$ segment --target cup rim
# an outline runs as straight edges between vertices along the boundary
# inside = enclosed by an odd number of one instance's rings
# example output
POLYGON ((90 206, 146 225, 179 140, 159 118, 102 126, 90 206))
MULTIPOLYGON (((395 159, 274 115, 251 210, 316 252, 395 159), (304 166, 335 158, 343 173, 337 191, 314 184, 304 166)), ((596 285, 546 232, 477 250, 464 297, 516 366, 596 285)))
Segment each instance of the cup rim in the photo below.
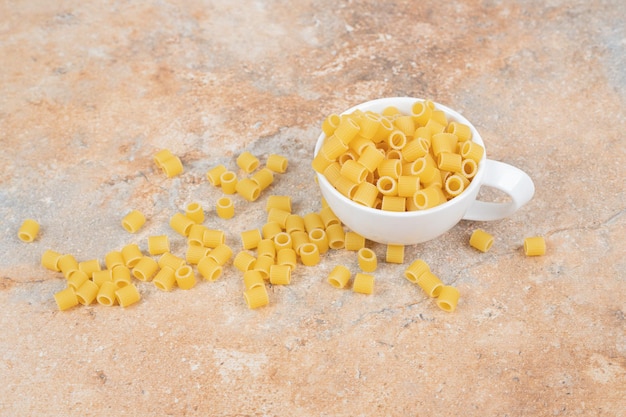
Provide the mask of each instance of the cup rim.
MULTIPOLYGON (((436 109, 444 111, 450 121, 456 121, 468 125, 472 133, 472 140, 481 145, 485 150, 481 159, 477 166, 477 172, 466 189, 458 196, 434 207, 422 210, 398 212, 379 209, 365 206, 357 203, 340 193, 335 187, 330 184, 323 174, 315 171, 319 185, 338 199, 356 210, 375 215, 403 219, 407 219, 429 215, 442 211, 471 197, 474 192, 478 192, 484 171, 484 161, 488 158, 483 140, 475 126, 460 113, 447 106, 431 100, 435 105, 436 109)), ((387 106, 403 106, 412 105, 418 101, 423 102, 427 99, 404 96, 377 98, 376 99, 357 104, 344 111, 338 115, 350 114, 357 110, 365 111, 380 107, 379 113, 387 106)), ((313 158, 317 155, 326 137, 323 130, 315 143, 313 158)))

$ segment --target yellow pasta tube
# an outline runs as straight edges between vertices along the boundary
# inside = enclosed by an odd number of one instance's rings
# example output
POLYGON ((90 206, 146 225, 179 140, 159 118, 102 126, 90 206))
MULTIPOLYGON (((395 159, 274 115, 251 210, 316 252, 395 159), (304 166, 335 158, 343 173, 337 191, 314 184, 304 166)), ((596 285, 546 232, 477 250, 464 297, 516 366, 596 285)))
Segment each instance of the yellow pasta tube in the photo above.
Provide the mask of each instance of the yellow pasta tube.
POLYGON ((28 243, 34 241, 39 233, 40 227, 39 223, 32 219, 25 219, 21 225, 18 231, 18 238, 24 242, 28 243))
POLYGON ((357 122, 360 126, 359 135, 367 139, 371 140, 375 136, 377 132, 380 127, 381 123, 380 119, 381 119, 380 115, 374 113, 366 112, 363 117, 359 118, 357 122))
POLYGON ((116 287, 120 288, 131 283, 131 272, 129 268, 124 265, 117 265, 111 270, 112 280, 116 287))
POLYGON ((290 234, 296 231, 305 231, 305 227, 304 218, 301 216, 296 214, 292 214, 287 217, 285 223, 285 231, 290 234))
POLYGON ((206 281, 216 281, 221 275, 223 270, 222 265, 215 261, 215 259, 208 256, 200 260, 197 267, 198 271, 206 281))
POLYGON ((414 133, 416 128, 414 120, 410 115, 401 115, 396 117, 393 122, 397 129, 401 131, 405 136, 412 136, 414 133))
POLYGON ((444 152, 440 152, 437 156, 437 161, 438 167, 441 171, 445 171, 456 172, 458 173, 462 171, 462 156, 456 153, 444 152))
POLYGON ((267 239, 271 239, 277 234, 282 232, 283 230, 280 224, 276 221, 269 221, 262 226, 261 231, 263 238, 267 239))
POLYGON ((218 199, 216 205, 216 211, 219 217, 223 219, 229 219, 233 217, 235 212, 233 203, 231 199, 227 197, 223 197, 218 199))
POLYGON ((422 273, 418 279, 417 283, 424 291, 427 294, 431 297, 436 297, 440 294, 443 284, 437 276, 428 270, 422 273))
POLYGON ((353 202, 369 207, 373 207, 379 194, 379 190, 377 186, 367 181, 364 181, 358 185, 353 197, 353 202))
POLYGON ((208 255, 211 250, 210 248, 198 245, 189 244, 186 251, 185 258, 186 263, 193 265, 197 265, 198 262, 204 257, 208 255))
POLYGON ((132 269, 132 273, 135 278, 141 281, 150 281, 154 276, 158 270, 159 266, 157 262, 152 258, 148 256, 143 256, 132 269))
POLYGON ((163 164, 166 160, 174 157, 170 150, 166 149, 163 149, 156 153, 153 158, 155 164, 159 169, 163 169, 163 164))
POLYGON ((57 264, 60 270, 63 274, 66 279, 68 279, 75 272, 79 270, 78 263, 74 256, 70 254, 65 254, 58 258, 57 264))
POLYGON ((460 294, 458 289, 454 287, 450 286, 443 286, 440 291, 436 301, 437 306, 441 309, 447 312, 452 312, 456 309, 458 301, 460 294))
POLYGON ((255 182, 259 186, 261 191, 262 191, 269 187, 273 183, 274 179, 273 173, 270 169, 266 168, 262 168, 254 174, 250 179, 255 182))
POLYGON ((251 153, 247 151, 243 151, 236 159, 236 163, 241 169, 247 173, 250 173, 256 169, 257 169, 260 163, 259 159, 251 153))
POLYGON ((155 286, 160 290, 165 291, 171 291, 176 283, 175 270, 168 266, 166 266, 160 269, 152 281, 155 286))
POLYGON ((125 265, 124 257, 120 251, 109 251, 105 256, 105 264, 107 269, 111 269, 111 270, 116 266, 121 265, 125 265))
POLYGON ((417 159, 413 164, 413 173, 419 177, 422 183, 426 183, 431 182, 438 174, 439 176, 439 171, 436 166, 436 163, 427 157, 423 157, 417 159))
POLYGON ((275 247, 276 247, 277 251, 282 250, 280 249, 292 248, 292 243, 290 234, 286 232, 280 232, 273 237, 275 247))
POLYGON ((202 242, 203 246, 210 248, 215 248, 221 244, 225 243, 225 239, 226 237, 224 231, 215 229, 208 229, 207 227, 204 231, 202 238, 202 242))
POLYGON ((193 288, 196 284, 196 280, 195 275, 192 268, 188 265, 183 265, 175 271, 175 277, 177 285, 180 289, 187 290, 193 288))
POLYGON ((322 219, 318 212, 310 212, 303 216, 304 230, 308 233, 315 229, 324 229, 325 227, 322 219))
POLYGON ((479 144, 475 142, 471 141, 465 141, 461 147, 461 156, 465 159, 470 159, 478 163, 479 163, 482 158, 484 154, 484 148, 479 144))
POLYGON ((207 229, 204 225, 195 224, 189 229, 189 233, 187 237, 187 242, 191 245, 199 246, 203 246, 203 241, 204 233, 207 229))
POLYGON ((422 275, 426 272, 430 272, 430 266, 424 261, 419 259, 412 262, 409 266, 404 272, 404 276, 410 281, 414 283, 417 283, 422 275))
POLYGON ((76 296, 80 304, 85 305, 90 305, 95 299, 98 293, 99 288, 97 284, 90 280, 86 280, 76 291, 76 296))
POLYGON ((335 249, 340 249, 344 247, 345 239, 345 235, 342 224, 330 224, 326 229, 327 234, 330 248, 335 249))
POLYGON ((289 285, 291 280, 291 268, 287 265, 279 265, 275 264, 270 266, 269 275, 269 280, 271 284, 276 285, 289 285))
POLYGON ((115 294, 118 304, 123 307, 127 307, 138 302, 141 298, 141 295, 135 285, 131 284, 118 288, 115 292, 115 294))
POLYGON ((162 161, 162 169, 168 178, 171 178, 181 174, 184 170, 182 163, 179 157, 175 156, 162 161))
POLYGON ((85 282, 89 280, 89 277, 83 272, 79 270, 75 270, 67 279, 67 285, 75 289, 76 290, 85 282))
POLYGON ((390 133, 389 137, 388 137, 387 141, 390 147, 395 150, 400 150, 406 146, 407 140, 406 134, 400 130, 396 129, 390 133))
POLYGON ((388 195, 384 195, 382 198, 382 209, 388 211, 402 212, 406 211, 406 199, 403 197, 388 195))
POLYGON ((144 255, 142 253, 137 244, 128 244, 123 247, 121 251, 124 261, 124 265, 129 268, 133 268, 139 261, 144 255))
POLYGON ((334 158, 327 157, 327 153, 323 152, 324 146, 317 154, 314 158, 311 164, 312 168, 318 173, 323 174, 327 167, 331 165, 342 152, 339 152, 338 156, 334 158))
POLYGON ((42 255, 41 260, 41 265, 46 268, 50 270, 58 272, 62 270, 59 268, 58 262, 62 255, 55 251, 47 249, 42 255))
POLYGON ((256 259, 252 270, 258 271, 262 275, 265 280, 269 280, 269 272, 271 265, 274 265, 275 263, 274 259, 266 256, 261 256, 256 259))
POLYGON ((357 156, 362 154, 368 147, 375 147, 375 144, 370 140, 360 136, 356 136, 349 144, 349 149, 346 153, 350 152, 357 156))
POLYGON ((249 229, 251 230, 241 231, 240 236, 243 248, 247 250, 256 249, 259 243, 262 239, 262 235, 259 229, 249 229))
POLYGON ((344 241, 344 249, 352 251, 357 251, 365 247, 365 238, 358 233, 351 231, 345 232, 344 241))
POLYGON ((328 239, 325 230, 321 228, 315 228, 308 233, 309 241, 317 246, 320 254, 324 254, 328 251, 329 247, 328 239))
POLYGON ((352 199, 356 191, 358 184, 345 177, 341 176, 337 179, 335 186, 336 189, 347 198, 352 199))
POLYGON ((429 142, 424 138, 420 137, 416 137, 410 141, 403 147, 401 151, 402 157, 405 161, 412 162, 419 158, 425 156, 429 151, 429 142))
POLYGON ((350 149, 338 157, 337 161, 341 167, 343 164, 349 160, 356 161, 358 155, 354 150, 350 149))
POLYGON ((347 160, 341 167, 340 174, 351 181, 358 184, 365 181, 367 175, 367 171, 366 167, 353 160, 347 160))
POLYGON ((275 260, 276 252, 275 242, 271 239, 262 239, 259 243, 257 249, 257 256, 268 256, 275 260))
POLYGON ((301 260, 304 265, 308 266, 312 266, 317 265, 320 261, 320 254, 318 246, 312 243, 304 243, 300 248, 299 254, 301 260))
POLYGON ((474 160, 470 159, 463 159, 462 162, 461 167, 462 173, 466 178, 470 179, 474 177, 477 171, 478 167, 477 163, 474 160))
POLYGON ((358 163, 366 168, 370 172, 374 172, 378 166, 385 158, 385 154, 375 147, 373 146, 367 146, 362 152, 357 160, 358 163))
POLYGON ((482 252, 486 252, 490 249, 494 242, 494 237, 488 233, 481 229, 476 229, 472 234, 469 241, 469 245, 482 252))
POLYGON ((336 265, 327 277, 327 282, 336 288, 345 288, 350 280, 351 274, 350 270, 346 267, 342 265, 336 265))
POLYGON ((416 192, 420 189, 420 182, 419 177, 415 176, 405 175, 401 175, 397 181, 397 196, 403 197, 412 198, 416 192))
POLYGON ((288 165, 288 159, 283 156, 275 154, 270 154, 267 159, 266 163, 266 167, 274 172, 281 173, 286 172, 288 165))
POLYGON ((291 248, 284 248, 277 251, 277 255, 276 264, 283 265, 288 265, 292 270, 296 268, 297 262, 297 255, 295 251, 291 248))
POLYGON ((124 229, 130 233, 135 233, 145 224, 146 220, 145 216, 141 212, 137 210, 133 210, 125 216, 122 220, 122 225, 124 229))
POLYGON ((250 202, 256 201, 259 197, 261 193, 261 188, 257 182, 250 178, 242 178, 236 185, 236 192, 245 199, 250 202))
POLYGON ((341 166, 338 162, 333 162, 324 169, 323 174, 330 184, 336 187, 337 182, 341 177, 341 166))
POLYGON ((247 305, 250 309, 255 309, 269 304, 269 297, 265 285, 261 286, 258 286, 247 290, 243 292, 244 299, 247 305))
POLYGON ((71 308, 79 304, 79 302, 75 292, 74 288, 68 287, 54 294, 54 298, 59 310, 63 311, 71 308))
POLYGON ((206 177, 207 175, 207 180, 214 186, 220 186, 221 184, 221 175, 228 170, 226 168, 225 166, 220 164, 212 168, 207 172, 206 177))
POLYGON ((445 181, 444 186, 444 190, 447 195, 454 197, 460 194, 464 190, 466 185, 464 177, 457 174, 449 176, 445 181))
POLYGON ((245 272, 251 270, 256 260, 254 256, 246 251, 244 250, 239 252, 234 256, 233 264, 239 271, 245 272))
POLYGON ((271 195, 267 197, 266 207, 266 211, 269 215, 270 210, 274 208, 284 211, 291 214, 292 208, 291 196, 285 195, 271 195))
POLYGON ((153 256, 162 254, 170 251, 170 247, 169 240, 167 235, 158 235, 156 236, 152 236, 148 237, 148 250, 149 254, 153 256))
POLYGON ((445 202, 445 198, 442 191, 439 187, 434 186, 430 187, 427 187, 416 192, 413 197, 413 201, 416 207, 420 210, 422 210, 434 207, 438 205, 442 202, 442 198, 445 202))
POLYGON ((160 256, 157 262, 159 267, 163 268, 164 266, 168 266, 175 270, 181 266, 185 264, 185 260, 175 255, 170 252, 166 252, 160 256))
POLYGON ((356 273, 354 278, 353 285, 353 291, 358 293, 367 294, 372 294, 374 285, 374 278, 372 275, 363 273, 356 273))
POLYGON ((196 223, 199 224, 203 223, 205 219, 204 211, 201 205, 196 202, 189 203, 186 208, 186 212, 185 215, 196 223))
POLYGON ((337 216, 335 214, 330 207, 327 206, 322 208, 319 212, 321 218, 325 228, 326 228, 333 224, 340 224, 341 222, 337 216))
POLYGON ((396 159, 385 159, 378 165, 377 170, 379 177, 387 176, 396 179, 401 175, 402 169, 402 165, 400 160, 396 159))
POLYGON ((290 234, 292 242, 292 246, 298 255, 300 255, 301 247, 305 244, 311 243, 310 242, 308 236, 308 234, 304 231, 296 230, 290 234))
POLYGON ((388 244, 386 250, 386 263, 393 263, 400 264, 404 263, 404 245, 396 244, 388 244))
POLYGON ((118 287, 111 281, 107 282, 104 282, 99 288, 98 292, 96 296, 96 300, 100 305, 107 306, 113 306, 116 302, 115 292, 118 287))
POLYGON ((283 229, 286 227, 287 218, 292 214, 288 211, 278 208, 270 208, 268 212, 267 221, 275 221, 280 224, 283 229))
POLYGON ((353 120, 349 118, 343 118, 334 133, 334 136, 338 138, 342 143, 346 145, 350 143, 350 141, 354 139, 359 132, 360 128, 359 124, 353 120))
POLYGON ((328 116, 323 120, 322 125, 322 131, 324 132, 325 136, 329 137, 334 134, 335 131, 339 125, 341 121, 341 119, 339 115, 333 113, 328 116))
POLYGON ((249 270, 244 272, 243 276, 243 280, 244 286, 247 290, 260 286, 265 286, 265 281, 263 277, 262 273, 256 270, 249 270))
POLYGON ((221 244, 217 246, 217 247, 210 251, 207 257, 214 259, 218 265, 222 266, 225 265, 232 256, 233 252, 229 246, 225 244, 221 244))
POLYGON ((83 261, 78 263, 78 269, 86 273, 89 278, 91 278, 93 273, 96 271, 100 271, 101 269, 100 263, 98 259, 90 259, 92 260, 83 261))
POLYGON ((467 141, 472 139, 472 133, 470 128, 468 125, 453 121, 448 124, 445 132, 451 133, 457 136, 459 141, 467 141))
POLYGON ((106 282, 111 282, 112 284, 112 271, 107 269, 106 270, 102 270, 94 271, 91 278, 94 283, 99 287, 106 282))
POLYGON ((362 248, 357 251, 358 264, 361 269, 365 272, 372 272, 376 270, 377 266, 377 260, 376 255, 372 249, 366 248, 362 248))
MULTIPOLYGON (((445 125, 439 122, 433 118, 432 118, 426 123, 425 128, 429 130, 430 130, 431 134, 433 135, 439 133, 444 133, 445 127, 445 125)), ((435 112, 434 110, 433 113, 435 112)))
POLYGON ((238 180, 236 175, 233 171, 227 170, 220 175, 220 184, 222 191, 226 194, 232 195, 236 193, 236 188, 238 180))
POLYGON ((431 117, 432 113, 432 109, 427 105, 423 102, 417 101, 413 104, 411 114, 415 121, 421 126, 425 126, 428 121, 431 117))
POLYGON ((196 224, 195 222, 185 215, 183 213, 177 212, 170 219, 169 223, 171 228, 178 233, 184 237, 188 237, 192 226, 196 224))
POLYGON ((431 138, 431 150, 436 158, 441 152, 451 153, 455 152, 458 139, 456 136, 450 133, 434 133, 431 138))
POLYGON ((546 251, 546 243, 544 238, 540 236, 534 237, 528 237, 524 239, 524 251, 526 256, 540 256, 545 255, 546 251))
POLYGON ((390 176, 385 175, 379 177, 376 183, 376 187, 379 193, 386 196, 394 196, 398 194, 398 187, 396 179, 390 176))

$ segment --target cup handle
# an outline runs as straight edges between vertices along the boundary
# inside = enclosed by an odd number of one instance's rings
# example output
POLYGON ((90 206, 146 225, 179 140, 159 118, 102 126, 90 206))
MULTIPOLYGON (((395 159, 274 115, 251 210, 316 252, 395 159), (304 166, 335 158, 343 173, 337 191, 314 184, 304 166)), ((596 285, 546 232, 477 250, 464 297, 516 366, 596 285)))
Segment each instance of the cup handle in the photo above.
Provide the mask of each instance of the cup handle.
POLYGON ((504 192, 511 197, 511 202, 503 203, 486 202, 478 200, 474 201, 465 214, 463 219, 468 220, 485 221, 498 220, 511 215, 530 200, 534 194, 535 188, 531 178, 523 171, 511 165, 501 162, 487 159, 483 161, 485 165, 484 179, 481 185, 495 188, 504 192))

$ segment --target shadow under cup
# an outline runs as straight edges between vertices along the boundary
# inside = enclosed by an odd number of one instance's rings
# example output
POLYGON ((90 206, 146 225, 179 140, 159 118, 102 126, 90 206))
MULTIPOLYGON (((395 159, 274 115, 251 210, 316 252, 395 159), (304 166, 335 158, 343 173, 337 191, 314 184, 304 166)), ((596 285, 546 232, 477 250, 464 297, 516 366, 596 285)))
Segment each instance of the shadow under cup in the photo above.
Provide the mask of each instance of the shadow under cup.
MULTIPOLYGON (((354 202, 335 189, 322 174, 316 172, 318 182, 322 195, 337 217, 351 230, 372 241, 385 244, 397 244, 408 245, 421 243, 436 238, 450 229, 462 219, 475 220, 496 220, 510 215, 529 200, 534 192, 534 187, 528 175, 516 168, 500 162, 488 160, 485 152, 469 185, 461 194, 442 204, 425 210, 402 212, 385 211, 364 206, 354 202), (481 185, 493 186, 508 194, 512 201, 508 203, 495 203, 476 201, 481 185), (485 182, 486 175, 490 178, 485 182)), ((379 112, 392 105, 405 114, 410 114, 414 103, 423 99, 404 97, 395 97, 375 100, 356 105, 341 114, 348 114, 357 110, 379 112)), ((443 105, 435 103, 436 109, 443 111, 450 122, 455 121, 469 126, 472 133, 472 141, 486 148, 480 134, 472 124, 459 113, 443 105)), ((325 139, 323 132, 317 140, 314 152, 314 157, 319 152, 325 139)))

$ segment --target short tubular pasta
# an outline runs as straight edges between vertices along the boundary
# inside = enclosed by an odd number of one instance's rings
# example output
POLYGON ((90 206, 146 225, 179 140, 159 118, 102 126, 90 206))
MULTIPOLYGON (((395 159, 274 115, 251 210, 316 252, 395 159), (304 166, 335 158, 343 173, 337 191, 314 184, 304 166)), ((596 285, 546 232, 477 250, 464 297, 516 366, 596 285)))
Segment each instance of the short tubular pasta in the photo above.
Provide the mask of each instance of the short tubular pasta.
POLYGON ((469 141, 464 141, 461 147, 461 156, 465 159, 470 159, 478 163, 479 163, 482 158, 484 154, 484 148, 479 144, 475 142, 469 141))
POLYGON ((180 289, 187 290, 193 288, 196 284, 196 279, 192 268, 188 265, 183 265, 175 271, 175 277, 177 285, 180 289))
POLYGON ((322 129, 325 135, 329 137, 334 134, 335 131, 339 125, 341 121, 340 116, 334 113, 328 116, 323 120, 322 125, 322 129))
POLYGON ((470 179, 474 177, 477 171, 478 167, 477 163, 474 160, 470 159, 463 159, 462 162, 461 167, 461 171, 462 173, 465 177, 470 179))
POLYGON ((291 233, 290 234, 292 242, 292 246, 298 255, 300 255, 300 251, 303 245, 306 244, 310 243, 308 236, 308 234, 304 231, 300 231, 298 230, 291 233))
POLYGON ((307 266, 312 266, 317 265, 320 261, 320 255, 319 251, 318 246, 312 243, 304 243, 300 248, 299 253, 302 263, 307 266))
POLYGON ((106 306, 113 306, 116 302, 115 291, 117 290, 117 286, 112 282, 105 282, 100 286, 96 297, 96 301, 101 305, 106 306))
POLYGON ((415 176, 411 176, 401 175, 397 181, 397 195, 401 197, 412 198, 415 194, 420 188, 420 184, 419 177, 415 176))
POLYGON ((176 283, 175 270, 169 266, 165 266, 158 271, 152 282, 159 290, 166 291, 171 291, 176 283))
POLYGON ((140 249, 138 245, 133 243, 134 244, 128 244, 123 247, 121 251, 124 261, 125 266, 129 268, 133 268, 140 260, 144 256, 140 249))
POLYGON ((137 210, 133 210, 127 214, 122 220, 122 225, 124 229, 130 233, 135 233, 145 224, 146 220, 145 216, 141 212, 137 210))
POLYGON ((261 229, 262 235, 264 239, 271 239, 277 234, 282 232, 283 230, 280 224, 276 221, 269 221, 263 225, 261 229))
POLYGON ((462 171, 462 158, 459 154, 451 152, 440 152, 437 157, 438 168, 443 171, 460 172, 462 171))
POLYGON ((410 281, 414 283, 418 282, 422 274, 426 272, 430 272, 430 268, 428 264, 423 260, 417 259, 410 264, 408 268, 404 272, 404 276, 410 281))
POLYGON ((243 151, 236 159, 236 163, 241 169, 247 173, 250 173, 257 169, 260 163, 259 159, 251 153, 247 151, 243 151))
POLYGON ((61 255, 57 261, 58 266, 60 270, 63 274, 67 280, 74 272, 79 271, 78 262, 73 255, 69 254, 61 255))
POLYGON ((328 236, 329 247, 333 249, 340 249, 344 247, 345 241, 345 235, 342 224, 331 224, 326 228, 327 238, 328 236))
POLYGON ((328 228, 330 225, 335 224, 340 224, 341 222, 337 216, 335 214, 330 207, 327 206, 322 208, 319 212, 321 218, 325 228, 328 228))
POLYGON ((423 289, 425 293, 431 297, 437 297, 443 287, 443 284, 437 276, 430 271, 424 271, 420 276, 417 282, 418 285, 423 289))
POLYGON ((324 229, 324 224, 319 214, 315 212, 311 212, 303 216, 304 227, 306 232, 309 233, 315 229, 324 229))
POLYGON ((351 274, 350 270, 346 267, 342 265, 336 265, 327 277, 327 282, 331 285, 336 288, 345 288, 350 280, 351 274))
POLYGON ((373 207, 375 203, 378 196, 379 190, 375 185, 367 181, 365 181, 359 184, 354 194, 353 201, 357 203, 361 204, 367 207, 373 207))
POLYGON ((79 304, 79 302, 75 292, 74 288, 68 287, 54 294, 54 298, 58 308, 62 311, 67 310, 79 304))
POLYGON ((266 256, 262 256, 257 258, 253 266, 253 270, 258 271, 262 275, 265 280, 269 280, 269 272, 271 265, 274 265, 275 263, 274 259, 266 256))
POLYGON ((103 270, 94 271, 91 278, 94 283, 100 287, 101 286, 106 282, 112 282, 112 271, 107 269, 103 270))
POLYGON ((529 237, 525 238, 523 246, 524 250, 526 256, 540 256, 545 255, 546 251, 546 243, 544 238, 540 236, 533 237, 529 237))
POLYGON ((233 217, 235 213, 234 205, 231 199, 227 197, 223 197, 218 199, 216 205, 216 211, 219 217, 223 219, 229 219, 233 217))
POLYGON ((344 236, 344 249, 351 251, 357 251, 365 247, 365 238, 361 235, 357 233, 352 231, 347 231, 344 236))
POLYGON ((422 210, 434 207, 440 204, 441 200, 446 198, 440 188, 436 187, 428 187, 418 190, 413 197, 413 201, 416 207, 420 210, 422 210))
POLYGON ((271 239, 262 239, 259 243, 257 249, 257 255, 260 256, 267 256, 273 258, 271 259, 275 259, 276 253, 276 248, 273 240, 271 239))
POLYGON ((214 186, 220 186, 221 184, 221 174, 227 171, 226 167, 224 165, 220 164, 212 168, 207 172, 206 177, 207 175, 207 180, 214 186))
POLYGON ((99 288, 97 284, 90 280, 86 280, 76 291, 76 295, 80 304, 86 305, 90 305, 96 298, 99 288))
POLYGON ((185 260, 175 255, 170 252, 166 252, 160 256, 157 262, 159 267, 163 268, 164 266, 168 266, 175 270, 181 266, 185 264, 185 260))
POLYGON ((163 161, 161 167, 164 172, 168 178, 171 178, 182 174, 184 170, 182 162, 179 157, 174 156, 163 161))
POLYGON ((436 301, 437 306, 441 309, 447 312, 452 312, 456 309, 460 293, 458 289, 452 286, 443 286, 440 291, 436 301))
POLYGON ((36 238, 38 234, 40 229, 40 225, 36 220, 30 219, 25 219, 21 225, 18 231, 18 238, 24 242, 33 242, 36 238))
POLYGON ((262 235, 260 229, 250 229, 240 233, 240 237, 242 244, 243 248, 247 250, 256 249, 259 243, 262 239, 262 235))
POLYGON ((472 234, 469 241, 470 246, 471 246, 478 250, 482 252, 487 252, 492 246, 494 241, 494 237, 490 234, 481 229, 476 229, 472 234))
POLYGON ((208 256, 206 256, 199 261, 197 267, 198 271, 206 281, 215 281, 221 276, 223 269, 222 265, 215 261, 215 259, 208 256))
POLYGON ((375 147, 373 146, 367 146, 362 152, 357 160, 360 165, 365 167, 369 172, 374 172, 378 166, 385 158, 385 154, 375 147))
POLYGON ((164 161, 166 160, 174 157, 170 150, 166 149, 162 149, 154 155, 153 159, 155 163, 155 164, 160 170, 161 168, 162 170, 164 161))
POLYGON ((386 250, 386 263, 393 263, 400 264, 404 263, 404 245, 396 244, 388 244, 386 250))
POLYGON ((62 255, 55 251, 51 250, 47 250, 42 254, 41 261, 41 265, 46 268, 53 271, 60 272, 61 270, 58 264, 59 260, 62 255))
POLYGON ((83 261, 78 263, 78 269, 86 273, 89 278, 92 278, 93 273, 97 271, 101 271, 101 267, 100 262, 98 259, 90 259, 92 260, 83 261))
POLYGON ((317 246, 320 254, 325 254, 329 249, 329 245, 327 236, 325 230, 320 228, 315 228, 309 232, 308 237, 309 235, 309 241, 317 246))
POLYGON ((176 212, 170 219, 169 226, 175 231, 181 235, 185 237, 189 236, 190 231, 192 226, 196 224, 194 221, 182 213, 176 212))
POLYGON ((356 273, 354 278, 353 285, 353 291, 358 293, 367 294, 372 294, 374 285, 374 276, 369 274, 361 273, 356 273))
POLYGON ((185 215, 196 223, 199 224, 204 222, 205 218, 203 207, 197 202, 192 202, 186 206, 186 211, 185 215))
POLYGON ((117 289, 115 292, 115 294, 118 304, 123 307, 127 307, 138 302, 141 298, 141 295, 136 286, 132 284, 129 284, 117 289))
POLYGON ((281 232, 274 235, 273 239, 275 247, 276 247, 277 251, 280 251, 281 249, 292 248, 292 243, 291 236, 289 233, 285 232, 281 232))
POLYGON ((255 173, 250 179, 255 182, 259 186, 261 191, 262 191, 269 187, 273 183, 274 179, 273 171, 267 168, 262 168, 255 173))
POLYGON ((268 222, 275 221, 280 224, 282 228, 286 228, 287 219, 291 214, 291 212, 278 208, 273 207, 268 210, 268 214, 267 219, 268 222))
POLYGON ((269 213, 272 208, 282 210, 288 213, 291 213, 292 207, 291 197, 287 195, 271 195, 267 197, 266 207, 266 211, 269 213))
POLYGON ((270 266, 269 275, 269 280, 271 284, 276 285, 289 285, 291 281, 291 268, 287 265, 279 265, 275 264, 270 266))
POLYGON ((406 143, 404 148, 401 149, 403 159, 409 162, 412 162, 421 157, 424 157, 429 151, 429 142, 425 138, 421 137, 417 137, 406 143))
POLYGON ((207 256, 211 249, 200 245, 189 244, 186 251, 185 258, 186 263, 193 265, 197 265, 197 264, 203 257, 207 256))
POLYGON ((190 245, 203 246, 203 239, 204 233, 207 229, 204 225, 194 224, 190 229, 187 237, 187 241, 190 245))
POLYGON ((457 136, 459 141, 467 141, 472 139, 472 133, 470 128, 468 125, 453 121, 448 124, 445 132, 451 133, 457 136))
POLYGON ((257 182, 249 178, 244 178, 237 182, 235 189, 237 193, 245 199, 250 202, 256 201, 259 197, 261 193, 261 188, 257 182))
POLYGON ((134 277, 141 281, 150 281, 154 276, 158 270, 159 266, 157 262, 152 258, 147 256, 143 256, 132 269, 132 273, 134 277))
POLYGON ((215 229, 210 229, 206 228, 203 233, 202 238, 202 242, 203 246, 210 248, 215 248, 221 244, 225 243, 225 239, 226 237, 224 231, 215 229))
POLYGON ((262 273, 256 270, 249 270, 244 272, 243 279, 244 287, 248 290, 255 287, 261 286, 265 286, 265 281, 263 277, 262 273))
POLYGON ((358 183, 352 181, 345 177, 341 176, 337 178, 335 186, 337 190, 346 197, 352 200, 358 186, 358 183))
POLYGON ((379 177, 376 183, 376 188, 380 194, 385 195, 394 196, 398 194, 398 185, 396 179, 390 176, 385 175, 379 177))
POLYGON ((207 257, 211 258, 215 260, 217 264, 221 266, 225 265, 232 256, 233 252, 229 246, 225 244, 220 244, 215 248, 208 253, 207 257))
POLYGON ((406 211, 406 201, 405 197, 396 196, 388 195, 384 195, 382 198, 382 209, 388 211, 402 212, 406 211))
POLYGON ((297 255, 295 251, 291 248, 285 248, 277 251, 276 264, 283 265, 288 265, 292 270, 296 268, 297 264, 297 255))
POLYGON ((153 256, 160 255, 166 252, 170 252, 170 246, 169 239, 167 235, 159 235, 153 236, 148 237, 148 250, 149 254, 153 256))
POLYGON ((237 253, 234 258, 233 264, 239 271, 245 272, 252 269, 256 259, 253 255, 248 252, 244 250, 237 253))
POLYGON ((351 181, 358 184, 365 181, 368 171, 366 167, 353 160, 347 160, 341 165, 340 174, 351 181))
POLYGON ((459 174, 455 174, 449 176, 445 181, 444 185, 444 189, 445 193, 453 197, 459 195, 463 191, 465 187, 465 183, 463 178, 459 174))
POLYGON ((269 297, 265 285, 261 286, 258 286, 247 290, 243 292, 244 299, 247 305, 250 309, 255 309, 269 304, 269 297))
POLYGON ((89 280, 89 277, 83 272, 79 270, 75 270, 67 279, 67 285, 75 289, 76 290, 81 287, 83 283, 89 280))
POLYGON ((125 265, 124 257, 120 251, 110 251, 112 252, 108 252, 105 256, 105 264, 107 269, 111 269, 111 270, 116 266, 121 265, 125 265))
POLYGON ((387 176, 396 179, 401 175, 402 169, 402 165, 400 160, 396 159, 385 159, 378 165, 377 170, 379 177, 387 176))
POLYGON ((377 259, 376 255, 372 249, 366 248, 362 248, 358 250, 357 255, 359 267, 365 272, 372 272, 376 270, 377 266, 377 259))
POLYGON ((220 184, 222 191, 226 194, 232 195, 236 193, 236 188, 238 180, 237 175, 232 171, 228 170, 223 172, 220 176, 220 184))
POLYGON ((353 120, 349 118, 343 118, 334 133, 334 136, 338 138, 342 143, 347 145, 351 140, 355 138, 357 134, 360 130, 360 126, 353 120))
MULTIPOLYGON (((328 157, 325 152, 323 147, 314 158, 310 166, 318 173, 323 174, 327 167, 331 165, 337 159, 328 157)), ((340 151, 339 155, 342 153, 340 151)))
POLYGON ((407 138, 405 133, 400 130, 396 129, 390 133, 388 139, 388 143, 391 148, 396 150, 400 150, 405 146, 407 142, 407 138))
POLYGON ((302 216, 295 214, 290 214, 285 221, 285 231, 288 233, 292 233, 296 231, 306 231, 305 226, 304 219, 302 216))
POLYGON ((124 265, 118 265, 113 267, 111 271, 112 281, 118 288, 122 287, 131 283, 131 272, 129 268, 124 265))
POLYGON ((283 173, 287 171, 288 165, 288 159, 283 156, 275 154, 270 154, 267 159, 266 163, 266 167, 271 170, 278 173, 283 173))

